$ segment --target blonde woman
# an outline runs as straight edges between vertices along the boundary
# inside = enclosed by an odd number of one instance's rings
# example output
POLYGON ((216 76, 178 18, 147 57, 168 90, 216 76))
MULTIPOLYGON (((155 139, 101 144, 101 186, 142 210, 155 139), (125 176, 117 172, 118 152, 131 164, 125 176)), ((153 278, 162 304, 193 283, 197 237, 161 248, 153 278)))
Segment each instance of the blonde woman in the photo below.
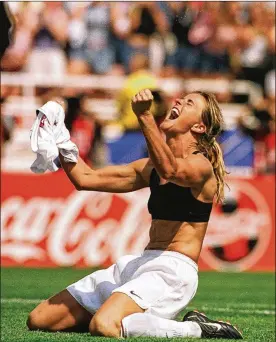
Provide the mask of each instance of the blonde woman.
POLYGON ((131 192, 148 186, 151 192, 148 205, 152 220, 149 234, 150 240, 143 253, 138 256, 128 255, 121 258, 113 265, 107 269, 94 272, 42 303, 30 313, 27 323, 30 330, 65 331, 90 331, 91 334, 109 337, 133 337, 138 336, 213 338, 242 339, 241 335, 236 328, 229 323, 214 321, 195 311, 186 314, 182 323, 174 320, 178 313, 184 309, 195 295, 198 284, 198 269, 197 265, 214 200, 222 202, 223 196, 225 169, 222 154, 216 138, 220 131, 222 123, 222 115, 215 97, 209 93, 195 92, 176 100, 160 127, 166 139, 163 138, 150 111, 153 96, 150 90, 142 90, 132 100, 132 109, 137 117, 148 146, 149 157, 124 166, 112 166, 93 171, 81 160, 76 163, 66 163, 61 155, 60 157, 63 168, 69 178, 78 190, 86 190, 112 192, 131 192))

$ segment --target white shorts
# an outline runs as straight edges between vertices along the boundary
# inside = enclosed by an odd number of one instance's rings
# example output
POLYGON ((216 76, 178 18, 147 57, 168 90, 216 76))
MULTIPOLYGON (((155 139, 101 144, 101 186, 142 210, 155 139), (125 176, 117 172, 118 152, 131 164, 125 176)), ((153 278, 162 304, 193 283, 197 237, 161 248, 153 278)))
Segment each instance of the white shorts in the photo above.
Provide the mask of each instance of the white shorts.
POLYGON ((109 297, 113 293, 118 292, 126 294, 138 304, 146 312, 163 318, 174 319, 180 311, 184 309, 194 296, 198 285, 198 271, 197 264, 188 257, 182 254, 176 252, 155 250, 146 250, 139 256, 128 255, 122 257, 113 265, 106 269, 94 272, 66 288, 74 298, 88 311, 94 314, 109 297))

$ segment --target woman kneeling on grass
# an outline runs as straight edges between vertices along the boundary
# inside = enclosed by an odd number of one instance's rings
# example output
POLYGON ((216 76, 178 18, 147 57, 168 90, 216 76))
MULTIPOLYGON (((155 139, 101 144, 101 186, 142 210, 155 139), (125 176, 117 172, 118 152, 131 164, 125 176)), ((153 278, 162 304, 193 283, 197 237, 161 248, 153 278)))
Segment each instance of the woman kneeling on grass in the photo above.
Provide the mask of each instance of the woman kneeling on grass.
POLYGON ((137 117, 148 146, 149 158, 141 159, 124 166, 112 166, 97 170, 93 170, 80 159, 75 163, 66 163, 60 154, 61 164, 68 177, 78 190, 86 190, 118 193, 129 192, 148 187, 152 191, 147 205, 153 220, 150 229, 150 240, 143 253, 138 256, 128 255, 119 259, 117 263, 106 269, 97 271, 69 286, 64 290, 40 304, 29 314, 27 324, 30 330, 58 331, 88 331, 93 335, 112 337, 134 337, 139 336, 243 339, 236 328, 229 323, 211 320, 204 315, 195 311, 187 313, 182 323, 174 320, 178 313, 184 309, 195 295, 198 284, 198 262, 214 199, 221 201, 223 196, 225 169, 221 151, 216 139, 222 124, 222 115, 215 97, 209 93, 195 92, 177 100, 160 127, 166 138, 164 141, 150 111, 153 96, 149 90, 142 90, 132 100, 132 109, 137 117))

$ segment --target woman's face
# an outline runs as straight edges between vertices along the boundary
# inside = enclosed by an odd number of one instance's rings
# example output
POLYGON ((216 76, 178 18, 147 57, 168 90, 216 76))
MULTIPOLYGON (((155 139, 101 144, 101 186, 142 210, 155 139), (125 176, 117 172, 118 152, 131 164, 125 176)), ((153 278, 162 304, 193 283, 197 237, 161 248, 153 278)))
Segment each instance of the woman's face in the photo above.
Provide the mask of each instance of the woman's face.
POLYGON ((202 95, 193 93, 185 96, 185 97, 176 99, 172 107, 167 114, 165 119, 160 126, 161 130, 166 134, 186 133, 192 129, 196 133, 205 133, 206 128, 202 121, 202 113, 206 105, 206 101, 202 95))

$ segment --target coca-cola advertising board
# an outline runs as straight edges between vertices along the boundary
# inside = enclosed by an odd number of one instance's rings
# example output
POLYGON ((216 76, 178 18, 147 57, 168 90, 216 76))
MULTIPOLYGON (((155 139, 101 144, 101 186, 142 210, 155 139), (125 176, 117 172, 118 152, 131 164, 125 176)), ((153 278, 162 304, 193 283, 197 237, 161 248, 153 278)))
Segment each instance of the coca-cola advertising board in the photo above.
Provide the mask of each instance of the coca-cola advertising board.
MULTIPOLYGON (((147 210, 148 189, 126 194, 114 194, 95 192, 77 191, 62 171, 40 175, 12 173, 2 173, 1 210, 1 261, 3 266, 47 267, 67 266, 88 267, 101 266, 105 267, 116 261, 122 255, 140 253, 148 242, 148 235, 151 218, 147 210)), ((229 179, 228 184, 236 199, 226 206, 215 206, 212 212, 199 263, 200 270, 241 271, 272 271, 276 268, 274 263, 275 247, 275 176, 263 176, 252 179, 229 179)))

